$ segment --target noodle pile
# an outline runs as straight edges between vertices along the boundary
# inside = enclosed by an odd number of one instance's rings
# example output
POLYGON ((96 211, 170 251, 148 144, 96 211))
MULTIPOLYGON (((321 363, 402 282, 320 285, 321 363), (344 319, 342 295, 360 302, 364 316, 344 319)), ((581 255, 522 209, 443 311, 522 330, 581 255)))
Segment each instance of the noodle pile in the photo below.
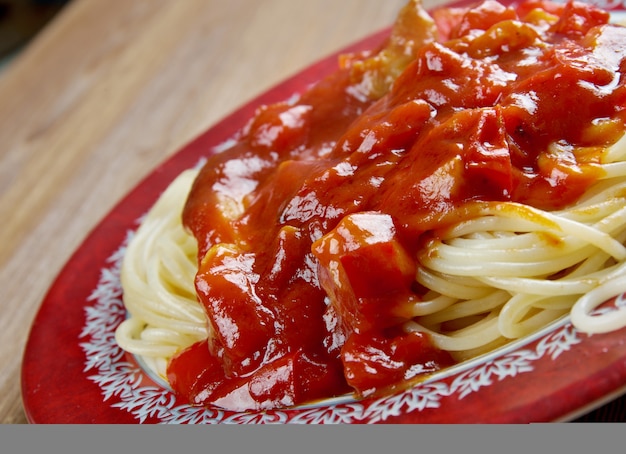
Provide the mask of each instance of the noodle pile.
POLYGON ((196 298, 194 279, 197 268, 196 260, 197 250, 195 239, 184 230, 181 221, 181 210, 197 171, 190 169, 182 173, 171 183, 145 217, 129 242, 124 257, 121 273, 124 303, 130 316, 116 329, 116 341, 125 350, 145 358, 158 373, 163 377, 167 360, 178 351, 208 336, 206 317, 196 298))

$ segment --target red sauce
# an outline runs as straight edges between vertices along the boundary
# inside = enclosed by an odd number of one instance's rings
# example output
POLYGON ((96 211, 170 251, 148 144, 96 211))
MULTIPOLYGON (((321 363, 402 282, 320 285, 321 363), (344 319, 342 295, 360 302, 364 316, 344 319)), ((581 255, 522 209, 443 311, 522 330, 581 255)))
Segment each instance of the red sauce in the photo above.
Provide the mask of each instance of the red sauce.
POLYGON ((240 410, 288 406, 349 392, 363 397, 453 364, 451 356, 435 348, 425 334, 402 334, 399 307, 422 297, 414 281, 417 253, 424 233, 458 219, 458 213, 469 215, 475 202, 515 201, 550 210, 571 205, 599 176, 603 152, 624 133, 626 29, 608 24, 608 13, 582 3, 557 4, 534 1, 510 8, 489 0, 472 8, 437 10, 428 18, 415 1, 404 9, 389 43, 376 54, 351 56, 339 70, 292 102, 262 107, 231 148, 210 157, 196 181, 184 209, 183 222, 199 241, 199 268, 196 279, 197 296, 206 311, 213 337, 180 353, 170 363, 167 374, 173 389, 196 405, 220 405, 240 410), (420 30, 410 58, 400 59, 407 41, 407 30, 420 30))

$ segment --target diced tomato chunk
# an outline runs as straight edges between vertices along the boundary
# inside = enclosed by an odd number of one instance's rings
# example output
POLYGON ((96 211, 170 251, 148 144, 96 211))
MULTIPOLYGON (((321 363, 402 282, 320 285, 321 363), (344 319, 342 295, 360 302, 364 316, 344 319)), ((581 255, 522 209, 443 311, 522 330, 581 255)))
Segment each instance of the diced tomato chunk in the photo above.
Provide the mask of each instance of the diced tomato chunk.
POLYGON ((503 198, 510 197, 513 187, 512 167, 511 158, 502 116, 500 110, 495 108, 474 111, 474 115, 477 126, 468 143, 468 152, 466 157, 467 179, 473 182, 476 192, 491 194, 503 198), (483 185, 482 192, 477 188, 483 185))
POLYGON ((334 390, 338 394, 346 393, 349 389, 344 378, 342 366, 338 358, 320 357, 313 357, 301 351, 297 351, 289 354, 265 366, 261 370, 250 382, 250 394, 259 402, 269 401, 283 404, 290 399, 293 405, 329 397, 328 390, 334 390))
POLYGON ((211 355, 206 340, 197 343, 179 353, 169 363, 167 373, 170 384, 175 392, 194 405, 214 405, 240 411, 289 406, 327 397, 329 388, 343 394, 349 389, 345 381, 341 364, 337 358, 312 358, 300 351, 290 353, 266 364, 253 374, 240 377, 233 376, 227 377, 218 358, 211 355))
POLYGON ((201 264, 196 277, 196 288, 202 300, 218 344, 223 350, 223 359, 228 371, 240 374, 252 371, 257 368, 263 358, 266 347, 273 333, 273 320, 271 312, 266 310, 255 291, 255 274, 253 268, 255 258, 253 254, 241 254, 239 250, 220 245, 211 249, 201 264))
POLYGON ((560 19, 553 27, 553 31, 557 33, 562 33, 570 35, 577 35, 581 36, 587 33, 592 27, 608 23, 610 16, 608 12, 583 2, 575 1, 571 2, 567 2, 564 7, 563 13, 560 19))
POLYGON ((452 33, 453 37, 458 37, 466 35, 472 30, 486 30, 493 25, 504 20, 512 20, 517 19, 517 14, 513 8, 505 6, 497 1, 491 0, 487 0, 473 8, 469 9, 467 13, 462 18, 452 33))
POLYGON ((208 340, 203 340, 192 345, 176 355, 170 361, 167 368, 167 378, 170 385, 175 392, 193 405, 201 405, 211 395, 227 392, 225 389, 229 383, 225 376, 220 360, 209 352, 208 340))
POLYGON ((320 284, 328 293, 342 323, 348 327, 348 332, 355 330, 366 330, 376 325, 389 325, 390 320, 395 318, 392 314, 394 294, 404 299, 410 289, 415 277, 416 267, 415 261, 398 241, 393 221, 389 215, 373 212, 362 212, 347 216, 329 233, 313 244, 312 249, 320 263, 320 284))
POLYGON ((454 363, 449 354, 434 347, 426 334, 418 332, 400 333, 396 332, 392 335, 388 335, 368 332, 363 334, 353 333, 348 339, 342 350, 342 360, 344 364, 346 378, 349 384, 361 395, 367 395, 373 392, 388 391, 395 385, 401 385, 421 375, 435 372, 454 363))

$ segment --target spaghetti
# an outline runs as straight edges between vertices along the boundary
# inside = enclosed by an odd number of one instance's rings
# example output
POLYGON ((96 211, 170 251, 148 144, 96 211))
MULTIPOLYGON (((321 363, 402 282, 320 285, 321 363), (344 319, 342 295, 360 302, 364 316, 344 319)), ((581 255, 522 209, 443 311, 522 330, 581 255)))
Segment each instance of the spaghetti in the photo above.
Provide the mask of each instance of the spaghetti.
POLYGON ((387 44, 376 53, 345 56, 339 70, 290 102, 263 107, 229 147, 211 156, 201 170, 184 172, 151 209, 128 246, 122 270, 124 301, 130 316, 116 331, 117 342, 125 350, 154 359, 154 366, 176 391, 196 405, 215 405, 241 410, 289 406, 349 392, 361 397, 403 387, 426 375, 524 337, 568 315, 579 330, 598 334, 626 327, 626 308, 621 304, 604 304, 626 291, 626 139, 624 133, 626 29, 608 23, 608 13, 585 4, 529 1, 509 8, 491 0, 465 9, 439 9, 429 15, 413 0, 402 11, 387 44), (562 116, 573 107, 577 115, 562 116))
POLYGON ((197 300, 193 282, 197 267, 196 260, 197 248, 195 240, 184 229, 181 222, 181 210, 197 171, 187 170, 179 175, 168 187, 144 218, 127 246, 120 276, 124 295, 124 303, 129 316, 116 330, 116 342, 126 350, 146 358, 160 375, 164 377, 167 359, 186 347, 208 336, 206 317, 197 300))

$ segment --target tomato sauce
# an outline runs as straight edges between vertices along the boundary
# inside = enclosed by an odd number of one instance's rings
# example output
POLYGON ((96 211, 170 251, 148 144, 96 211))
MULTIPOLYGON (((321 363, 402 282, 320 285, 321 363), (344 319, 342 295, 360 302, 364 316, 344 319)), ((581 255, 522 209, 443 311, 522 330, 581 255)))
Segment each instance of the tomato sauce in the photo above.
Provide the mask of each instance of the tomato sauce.
POLYGON ((594 7, 574 2, 563 5, 535 0, 509 7, 490 0, 467 8, 441 9, 426 15, 418 1, 411 1, 401 13, 388 42, 376 52, 345 57, 339 69, 294 100, 261 108, 229 149, 211 156, 195 182, 184 209, 183 222, 199 243, 196 289, 208 319, 211 337, 179 353, 168 365, 168 378, 173 389, 196 405, 218 405, 237 410, 284 407, 351 392, 360 397, 375 394, 455 363, 449 354, 435 348, 425 334, 401 332, 401 307, 422 297, 414 281, 417 254, 424 232, 458 220, 458 212, 470 215, 473 202, 515 201, 551 211, 573 204, 601 174, 602 153, 624 133, 626 29, 608 24, 609 14, 594 7))

